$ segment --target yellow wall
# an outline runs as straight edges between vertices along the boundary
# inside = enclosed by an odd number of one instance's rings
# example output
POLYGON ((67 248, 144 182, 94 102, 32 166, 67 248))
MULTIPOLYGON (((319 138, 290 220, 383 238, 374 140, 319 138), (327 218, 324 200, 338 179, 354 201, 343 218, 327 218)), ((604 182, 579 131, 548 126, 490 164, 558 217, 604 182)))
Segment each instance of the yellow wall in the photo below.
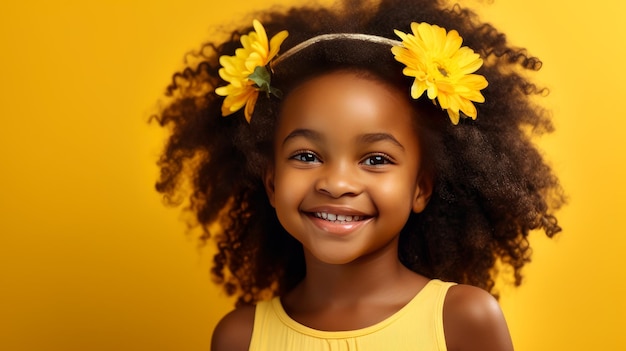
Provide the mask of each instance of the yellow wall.
MULTIPOLYGON (((163 143, 163 134, 145 122, 174 70, 179 68, 184 53, 206 39, 210 26, 263 7, 269 0, 86 1, 62 0, 54 1, 2 1, 0 11, 0 350, 207 350, 213 325, 229 308, 229 302, 209 282, 210 252, 198 250, 193 238, 185 235, 178 211, 163 207, 152 185, 157 173, 154 161, 163 143)), ((538 77, 549 84, 553 94, 545 101, 554 109, 558 133, 541 140, 571 199, 570 205, 559 213, 565 232, 554 242, 534 236, 535 255, 522 288, 505 292, 502 302, 518 350, 585 350, 618 349, 625 344, 626 288, 623 275, 626 228, 623 218, 626 179, 623 96, 626 73, 621 63, 626 52, 625 3, 619 0, 595 1, 583 6, 571 1, 515 0, 466 0, 466 4, 479 7, 486 17, 507 31, 512 42, 525 46, 545 61, 544 71, 538 77)), ((276 0, 271 3, 294 3, 294 0, 276 0)))

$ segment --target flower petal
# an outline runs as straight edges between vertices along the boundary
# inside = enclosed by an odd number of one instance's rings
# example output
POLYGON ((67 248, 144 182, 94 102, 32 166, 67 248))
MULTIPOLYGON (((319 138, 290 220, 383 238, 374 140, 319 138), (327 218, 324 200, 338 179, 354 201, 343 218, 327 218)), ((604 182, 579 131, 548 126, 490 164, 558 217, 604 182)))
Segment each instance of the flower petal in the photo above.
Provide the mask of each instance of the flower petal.
MULTIPOLYGON (((261 23, 257 20, 253 20, 253 26, 255 30, 257 37, 255 41, 259 43, 262 47, 267 48, 268 46, 268 39, 264 28, 261 23)), ((251 35, 253 34, 255 33, 251 33, 251 35)))
POLYGON ((449 109, 447 111, 449 117, 451 121, 454 125, 457 125, 460 119, 460 116, 458 111, 453 111, 449 109))
POLYGON ((448 33, 446 39, 445 44, 442 50, 442 56, 447 57, 452 57, 455 52, 458 51, 462 44, 462 39, 459 35, 457 31, 453 30, 448 33))
POLYGON ((256 94, 251 94, 248 99, 246 103, 245 112, 245 117, 247 122, 250 123, 251 119, 257 99, 258 99, 258 92, 254 93, 256 94))
POLYGON ((268 61, 275 57, 280 49, 280 47, 285 39, 289 36, 287 31, 282 31, 274 35, 270 41, 269 45, 270 51, 269 49, 268 61))

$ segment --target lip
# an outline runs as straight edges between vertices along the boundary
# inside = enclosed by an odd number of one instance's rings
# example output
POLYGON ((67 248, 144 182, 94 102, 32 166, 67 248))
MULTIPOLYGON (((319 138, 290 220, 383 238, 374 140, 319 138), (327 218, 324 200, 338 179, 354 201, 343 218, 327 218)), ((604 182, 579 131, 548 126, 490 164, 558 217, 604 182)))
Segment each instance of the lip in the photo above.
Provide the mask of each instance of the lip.
POLYGON ((357 230, 372 220, 373 216, 351 208, 345 207, 334 207, 325 206, 321 207, 315 207, 302 212, 304 213, 316 227, 327 233, 339 236, 345 236, 357 230), (364 218, 357 221, 330 221, 316 216, 316 212, 323 212, 347 216, 359 216, 364 218))

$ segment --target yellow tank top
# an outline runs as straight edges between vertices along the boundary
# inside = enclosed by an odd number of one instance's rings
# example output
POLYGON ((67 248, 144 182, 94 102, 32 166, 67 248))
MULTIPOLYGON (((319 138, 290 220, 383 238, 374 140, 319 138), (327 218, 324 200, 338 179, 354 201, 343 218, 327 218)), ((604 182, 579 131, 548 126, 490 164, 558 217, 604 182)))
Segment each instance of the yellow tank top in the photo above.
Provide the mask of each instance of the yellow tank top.
POLYGON ((250 351, 315 351, 319 350, 330 351, 349 351, 388 350, 401 351, 405 350, 418 351, 425 351, 446 350, 446 346, 443 328, 443 304, 447 290, 455 283, 446 283, 439 280, 431 280, 411 301, 393 315, 378 323, 362 329, 346 331, 323 331, 310 328, 299 323, 289 317, 283 308, 278 297, 271 300, 258 303, 256 308, 250 351))

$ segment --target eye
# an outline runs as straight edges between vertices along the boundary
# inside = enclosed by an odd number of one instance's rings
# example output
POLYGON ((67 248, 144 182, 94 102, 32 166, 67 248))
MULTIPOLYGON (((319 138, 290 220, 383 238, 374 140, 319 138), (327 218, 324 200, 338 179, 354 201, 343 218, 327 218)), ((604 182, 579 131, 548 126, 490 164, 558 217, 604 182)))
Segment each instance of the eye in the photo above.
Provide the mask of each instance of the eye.
POLYGON ((290 159, 302 162, 309 163, 317 163, 321 162, 317 155, 315 153, 308 151, 299 151, 290 157, 290 159))
POLYGON ((387 156, 383 154, 375 154, 367 157, 363 160, 362 164, 366 165, 367 166, 379 166, 389 164, 393 164, 392 160, 387 156))

